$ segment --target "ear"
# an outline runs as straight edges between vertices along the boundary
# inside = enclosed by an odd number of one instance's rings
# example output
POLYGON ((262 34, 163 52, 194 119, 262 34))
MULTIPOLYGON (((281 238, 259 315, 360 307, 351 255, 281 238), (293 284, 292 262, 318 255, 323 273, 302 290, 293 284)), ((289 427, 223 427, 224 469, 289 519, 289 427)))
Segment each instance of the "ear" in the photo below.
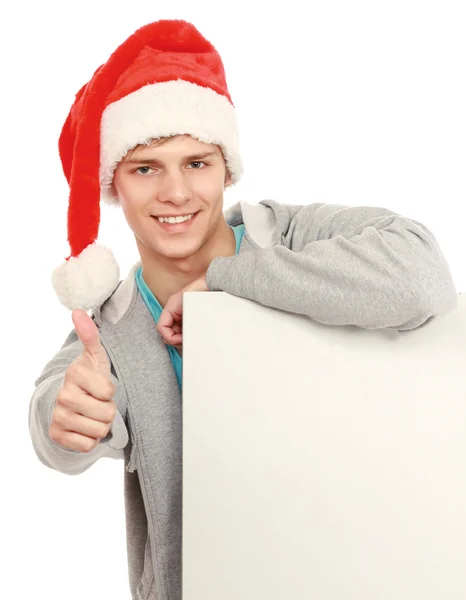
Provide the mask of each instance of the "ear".
POLYGON ((110 190, 113 200, 115 203, 119 203, 120 201, 114 182, 113 181, 110 190))
POLYGON ((232 178, 228 171, 226 171, 226 173, 224 187, 227 188, 232 184, 232 178))
POLYGON ((118 193, 116 183, 117 172, 119 165, 120 164, 118 164, 115 169, 113 174, 112 183, 111 181, 110 191, 113 197, 113 198, 118 199, 118 193))

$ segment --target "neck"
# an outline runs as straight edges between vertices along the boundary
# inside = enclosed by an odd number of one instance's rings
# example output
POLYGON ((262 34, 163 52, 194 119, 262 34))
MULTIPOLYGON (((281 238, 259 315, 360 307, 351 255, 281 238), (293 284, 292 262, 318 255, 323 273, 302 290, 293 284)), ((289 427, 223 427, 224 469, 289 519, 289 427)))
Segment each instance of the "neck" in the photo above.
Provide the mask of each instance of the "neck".
POLYGON ((194 254, 180 258, 172 258, 155 254, 146 247, 139 248, 143 273, 144 281, 163 308, 170 297, 181 290, 195 280, 205 275, 209 266, 213 259, 219 256, 232 256, 236 254, 236 239, 233 231, 224 219, 218 232, 213 236, 194 254))

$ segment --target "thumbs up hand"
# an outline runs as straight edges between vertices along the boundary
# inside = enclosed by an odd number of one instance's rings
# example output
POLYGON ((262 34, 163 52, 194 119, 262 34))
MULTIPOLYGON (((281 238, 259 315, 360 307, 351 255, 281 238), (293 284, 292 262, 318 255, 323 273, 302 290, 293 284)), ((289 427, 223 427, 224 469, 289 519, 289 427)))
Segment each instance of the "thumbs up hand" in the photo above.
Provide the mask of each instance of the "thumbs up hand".
POLYGON ((80 452, 89 452, 97 446, 100 440, 108 434, 118 409, 113 399, 116 389, 111 380, 111 366, 106 352, 100 341, 99 332, 95 323, 83 309, 76 309, 71 313, 76 332, 84 347, 82 354, 73 361, 66 371, 63 384, 58 394, 48 434, 51 439, 64 447, 80 452))

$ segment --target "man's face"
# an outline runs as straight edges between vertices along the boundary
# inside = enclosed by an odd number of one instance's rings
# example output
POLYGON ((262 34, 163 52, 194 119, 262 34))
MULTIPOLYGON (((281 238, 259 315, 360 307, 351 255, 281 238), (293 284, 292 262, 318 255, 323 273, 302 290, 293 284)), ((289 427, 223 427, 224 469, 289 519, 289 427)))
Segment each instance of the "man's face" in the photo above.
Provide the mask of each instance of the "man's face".
POLYGON ((138 147, 126 156, 116 168, 113 184, 127 222, 137 238, 139 248, 144 245, 143 251, 173 259, 188 257, 197 252, 215 233, 223 216, 223 194, 225 186, 231 182, 231 178, 227 175, 224 159, 218 146, 202 143, 188 136, 177 136, 160 145, 138 147), (157 217, 195 214, 190 220, 179 225, 160 223, 157 217))

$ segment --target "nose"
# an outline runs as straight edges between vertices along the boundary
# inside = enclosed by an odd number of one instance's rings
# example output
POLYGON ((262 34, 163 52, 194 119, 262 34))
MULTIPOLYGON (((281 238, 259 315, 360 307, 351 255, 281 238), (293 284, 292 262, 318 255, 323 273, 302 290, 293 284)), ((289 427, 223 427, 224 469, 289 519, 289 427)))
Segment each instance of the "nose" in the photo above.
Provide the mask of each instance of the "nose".
POLYGON ((181 172, 165 172, 161 177, 158 178, 157 195, 157 200, 162 203, 172 203, 178 206, 191 199, 193 194, 188 182, 181 172))

